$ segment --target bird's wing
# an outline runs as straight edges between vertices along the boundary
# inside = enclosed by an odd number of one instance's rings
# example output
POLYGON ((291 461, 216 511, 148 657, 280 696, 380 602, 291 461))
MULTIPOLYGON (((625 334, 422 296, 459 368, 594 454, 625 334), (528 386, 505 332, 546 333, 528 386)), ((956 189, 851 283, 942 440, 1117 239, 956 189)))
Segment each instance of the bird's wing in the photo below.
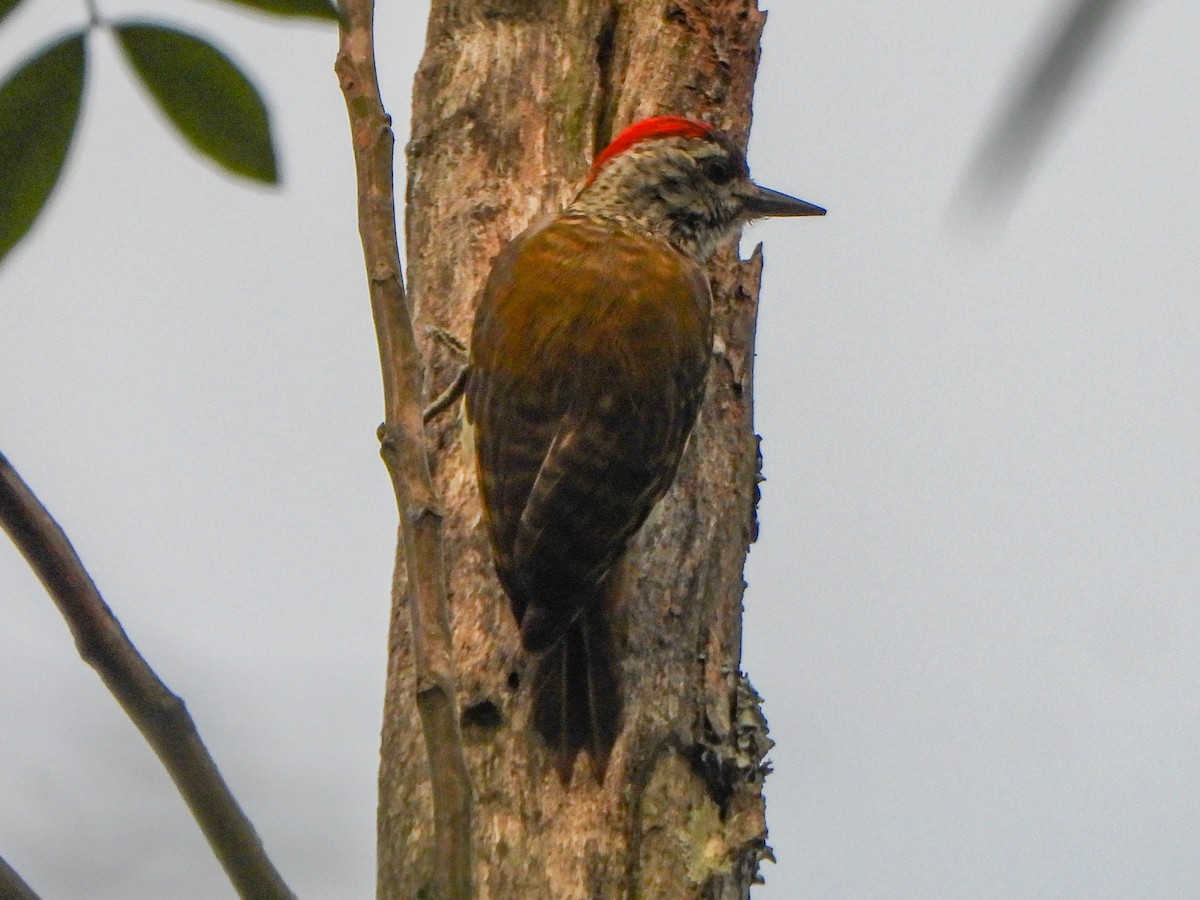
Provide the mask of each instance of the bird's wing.
POLYGON ((566 629, 584 604, 594 598, 611 567, 671 483, 700 403, 711 349, 710 294, 703 272, 673 251, 639 237, 601 232, 594 238, 602 247, 585 248, 573 258, 592 262, 573 266, 558 286, 577 307, 539 348, 537 367, 550 374, 540 380, 558 416, 557 425, 531 487, 518 524, 511 555, 522 595, 530 608, 522 624, 525 644, 531 650, 555 641, 566 629))

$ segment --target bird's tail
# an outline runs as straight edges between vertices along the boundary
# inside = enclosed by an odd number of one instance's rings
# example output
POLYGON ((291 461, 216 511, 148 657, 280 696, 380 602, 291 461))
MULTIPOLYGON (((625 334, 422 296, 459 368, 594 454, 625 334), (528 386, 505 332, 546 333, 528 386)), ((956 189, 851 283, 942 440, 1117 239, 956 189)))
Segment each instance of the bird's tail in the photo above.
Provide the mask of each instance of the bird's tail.
POLYGON ((555 758, 556 767, 564 786, 569 784, 575 759, 582 750, 591 757, 597 783, 603 781, 608 762, 621 726, 622 708, 621 682, 616 649, 605 611, 600 603, 589 603, 559 640, 540 654, 535 662, 531 685, 534 727, 541 735, 555 758))

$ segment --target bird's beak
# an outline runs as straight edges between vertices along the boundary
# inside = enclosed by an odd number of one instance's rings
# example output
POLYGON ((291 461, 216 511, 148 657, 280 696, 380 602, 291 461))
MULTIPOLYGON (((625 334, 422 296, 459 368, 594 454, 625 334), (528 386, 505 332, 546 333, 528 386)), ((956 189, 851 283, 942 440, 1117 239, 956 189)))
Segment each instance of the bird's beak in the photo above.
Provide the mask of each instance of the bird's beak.
POLYGON ((825 209, 810 203, 770 189, 751 184, 750 189, 744 197, 744 209, 748 218, 779 216, 819 216, 827 214, 825 209))

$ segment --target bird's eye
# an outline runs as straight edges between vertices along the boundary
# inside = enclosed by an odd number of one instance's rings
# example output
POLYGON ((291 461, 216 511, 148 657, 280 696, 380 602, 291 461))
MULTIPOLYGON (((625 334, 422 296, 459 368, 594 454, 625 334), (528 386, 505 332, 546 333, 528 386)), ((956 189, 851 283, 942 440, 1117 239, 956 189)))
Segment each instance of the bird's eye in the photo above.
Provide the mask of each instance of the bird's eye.
POLYGON ((722 157, 715 157, 702 161, 700 168, 704 175, 712 182, 719 185, 728 183, 736 175, 731 161, 722 157))

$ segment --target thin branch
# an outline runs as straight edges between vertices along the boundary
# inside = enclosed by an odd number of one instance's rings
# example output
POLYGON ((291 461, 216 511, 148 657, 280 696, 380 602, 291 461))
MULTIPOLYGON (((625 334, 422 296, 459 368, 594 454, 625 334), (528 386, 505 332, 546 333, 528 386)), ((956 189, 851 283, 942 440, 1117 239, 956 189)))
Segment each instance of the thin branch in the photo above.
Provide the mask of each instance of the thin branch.
POLYGON ((82 658, 96 671, 163 763, 240 896, 257 900, 294 897, 266 855, 254 828, 240 809, 203 744, 182 700, 169 691, 134 647, 98 591, 64 532, 5 458, 0 453, 0 524, 29 563, 66 619, 82 658))
POLYGON ((7 900, 39 900, 38 896, 21 877, 4 859, 0 856, 0 898, 7 900))
POLYGON ((381 433, 381 451, 393 485, 400 516, 407 595, 393 597, 394 604, 407 602, 411 624, 416 675, 416 699, 428 755, 434 813, 438 896, 447 900, 465 900, 473 896, 472 849, 472 793, 457 709, 442 543, 443 512, 434 490, 428 464, 422 408, 422 360, 416 344, 401 271, 395 219, 393 172, 394 140, 390 120, 381 103, 375 67, 372 0, 345 0, 336 69, 347 105, 357 172, 359 224, 382 368, 385 420, 381 433))

